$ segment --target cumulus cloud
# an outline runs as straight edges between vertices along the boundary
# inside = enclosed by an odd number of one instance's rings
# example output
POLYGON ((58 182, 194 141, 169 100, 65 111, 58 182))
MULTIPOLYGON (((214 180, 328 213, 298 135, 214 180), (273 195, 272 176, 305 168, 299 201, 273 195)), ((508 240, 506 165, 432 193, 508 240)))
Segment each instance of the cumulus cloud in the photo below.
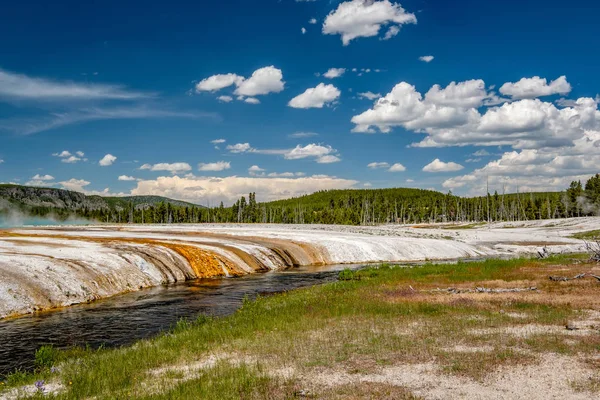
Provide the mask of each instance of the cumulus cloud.
POLYGON ((312 108, 323 108, 324 105, 329 105, 340 97, 341 93, 334 85, 329 84, 327 85, 321 83, 314 88, 309 88, 303 93, 293 98, 288 104, 290 107, 303 109, 312 108))
MULTIPOLYGON (((234 94, 238 96, 242 96, 241 101, 245 97, 251 97, 273 93, 278 93, 284 90, 284 84, 282 71, 272 66, 268 66, 257 70, 248 78, 232 73, 214 75, 204 79, 195 85, 196 92, 215 92, 232 86, 236 86, 234 94)), ((234 99, 230 96, 221 96, 217 98, 223 102, 230 102, 234 99)))
POLYGON ((111 166, 117 159, 118 158, 110 154, 106 154, 99 162, 99 165, 104 167, 109 166, 111 166))
POLYGON ((367 92, 359 93, 358 94, 359 98, 365 98, 369 100, 374 100, 381 97, 381 94, 379 93, 375 93, 368 91, 367 92))
POLYGON ((306 28, 302 27, 301 30, 301 32, 303 35, 306 34, 307 31, 306 28))
POLYGON ((285 159, 294 160, 308 158, 314 158, 317 163, 326 164, 341 161, 338 152, 330 146, 312 143, 305 146, 298 145, 291 149, 258 149, 254 148, 248 143, 238 143, 238 144, 226 146, 231 153, 249 153, 271 155, 282 155, 285 159))
POLYGON ((431 55, 426 55, 428 56, 423 56, 419 57, 419 60, 424 62, 427 63, 428 63, 434 60, 435 57, 431 55))
POLYGON ((90 182, 82 179, 77 179, 73 178, 67 181, 59 182, 59 183, 64 189, 80 192, 85 192, 84 186, 89 186, 90 182))
POLYGON ((198 166, 199 171, 221 171, 226 170, 231 168, 231 166, 230 162, 220 161, 219 162, 211 163, 200 163, 198 166))
POLYGON ((264 173, 265 169, 258 167, 260 166, 254 165, 248 168, 248 173, 252 176, 264 176, 264 173))
POLYGON ((331 79, 337 78, 342 76, 346 71, 346 69, 344 68, 330 68, 327 72, 322 75, 325 77, 331 79))
POLYGON ((136 188, 132 190, 131 195, 159 195, 198 203, 205 202, 217 203, 221 201, 231 204, 242 196, 246 196, 251 192, 255 192, 258 201, 268 201, 300 196, 307 193, 311 193, 322 190, 353 188, 357 181, 326 176, 319 176, 287 178, 253 177, 241 177, 233 176, 221 178, 214 177, 176 176, 167 176, 149 180, 138 181, 136 188))
POLYGON ((53 176, 49 175, 43 175, 37 174, 30 179, 34 180, 47 181, 51 181, 55 179, 53 176))
POLYGON ((55 184, 52 182, 55 178, 50 175, 44 175, 36 174, 36 175, 32 177, 29 181, 24 184, 27 186, 51 186, 55 184))
POLYGON ((173 174, 177 174, 183 172, 191 171, 192 167, 188 163, 182 162, 178 162, 174 163, 160 163, 152 165, 153 164, 145 164, 140 167, 140 170, 161 171, 167 171, 173 174))
POLYGON ((429 172, 433 173, 440 172, 451 172, 458 171, 464 169, 462 165, 452 162, 443 162, 437 158, 427 165, 422 169, 425 172, 429 172))
POLYGON ((572 88, 565 76, 561 76, 548 84, 547 79, 536 76, 530 78, 523 78, 516 83, 508 82, 502 85, 499 90, 503 95, 509 96, 513 99, 529 99, 557 94, 565 95, 571 92, 572 88))
POLYGON ((233 101, 233 97, 232 96, 222 95, 216 98, 221 102, 228 103, 233 101))
POLYGON ((478 194, 485 193, 485 186, 489 179, 490 190, 507 191, 544 191, 553 190, 562 191, 574 180, 584 181, 599 171, 600 165, 600 131, 590 130, 584 132, 582 137, 574 141, 572 146, 553 148, 528 149, 504 152, 499 159, 491 161, 484 166, 468 174, 448 179, 443 184, 444 188, 465 190, 468 194, 478 194))
POLYGON ((226 149, 232 153, 242 153, 250 151, 252 149, 249 143, 238 143, 236 144, 227 146, 226 149))
POLYGON ((308 158, 315 158, 318 163, 332 163, 337 162, 342 160, 336 155, 337 151, 330 146, 325 146, 318 144, 313 144, 302 146, 298 145, 294 148, 284 154, 284 158, 287 159, 292 160, 308 158))
POLYGON ((309 20, 309 24, 315 24, 317 23, 317 19, 316 18, 312 18, 309 20))
POLYGON ((244 102, 245 102, 249 104, 260 104, 260 100, 256 98, 250 97, 246 98, 245 97, 244 102))
POLYGON ((239 85, 244 79, 244 77, 231 73, 225 74, 219 74, 208 77, 197 83, 195 88, 197 92, 210 91, 212 92, 220 90, 233 85, 239 85))
POLYGON ((388 171, 391 172, 402 172, 406 171, 406 169, 403 165, 399 163, 395 163, 390 167, 388 171))
POLYGON ((372 108, 353 117, 352 122, 356 125, 353 132, 375 133, 376 129, 384 133, 390 132, 396 126, 427 135, 421 142, 411 145, 415 147, 435 147, 472 145, 485 146, 498 146, 507 145, 517 149, 564 146, 581 137, 586 129, 594 129, 598 126, 600 118, 596 100, 588 97, 575 100, 572 107, 558 108, 553 104, 536 99, 524 99, 505 103, 498 107, 491 107, 488 101, 496 96, 491 92, 487 92, 485 84, 482 80, 471 80, 463 82, 452 82, 444 88, 436 84, 423 96, 411 85, 402 81, 394 87, 390 93, 376 101, 372 108), (478 109, 488 107, 482 114, 478 109))
POLYGON ((239 83, 235 93, 236 95, 249 96, 265 95, 271 93, 278 93, 284 90, 284 84, 282 71, 272 66, 261 68, 255 71, 250 78, 246 79, 239 83))
POLYGON ((75 152, 75 155, 70 152, 66 150, 64 150, 61 152, 53 153, 52 156, 60 158, 63 163, 73 164, 78 162, 81 161, 87 161, 87 159, 83 158, 85 154, 81 151, 79 151, 75 152))
POLYGON ((213 139, 215 140, 211 140, 210 144, 211 143, 216 145, 224 143, 227 141, 224 139, 213 139))
POLYGON ((382 26, 389 26, 385 38, 392 37, 396 35, 402 25, 411 23, 416 24, 417 20, 414 14, 408 13, 402 8, 400 4, 392 3, 388 0, 379 1, 367 0, 353 0, 340 3, 337 8, 330 13, 325 19, 322 30, 323 34, 341 35, 342 43, 347 46, 352 40, 361 37, 373 37, 379 35, 382 26))
POLYGON ((118 177, 119 182, 120 181, 135 181, 136 179, 135 177, 124 175, 122 175, 118 177))

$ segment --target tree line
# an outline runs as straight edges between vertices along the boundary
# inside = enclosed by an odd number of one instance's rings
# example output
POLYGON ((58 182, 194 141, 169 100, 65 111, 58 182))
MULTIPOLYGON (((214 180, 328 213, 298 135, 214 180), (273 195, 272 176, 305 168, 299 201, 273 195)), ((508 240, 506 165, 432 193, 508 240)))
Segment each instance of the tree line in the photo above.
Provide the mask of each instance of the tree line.
POLYGON ((464 197, 427 190, 402 188, 386 189, 358 189, 322 191, 301 197, 269 202, 257 202, 255 193, 243 196, 231 206, 225 207, 223 203, 216 207, 209 208, 191 205, 176 205, 162 201, 155 204, 136 204, 132 202, 112 208, 89 209, 84 207, 75 211, 61 210, 45 207, 31 207, 29 214, 43 216, 50 214, 65 218, 75 216, 106 223, 264 223, 364 225, 390 223, 412 224, 442 222, 485 222, 533 220, 598 215, 600 210, 600 173, 583 184, 578 181, 572 182, 569 188, 562 192, 494 194, 477 197, 464 197))

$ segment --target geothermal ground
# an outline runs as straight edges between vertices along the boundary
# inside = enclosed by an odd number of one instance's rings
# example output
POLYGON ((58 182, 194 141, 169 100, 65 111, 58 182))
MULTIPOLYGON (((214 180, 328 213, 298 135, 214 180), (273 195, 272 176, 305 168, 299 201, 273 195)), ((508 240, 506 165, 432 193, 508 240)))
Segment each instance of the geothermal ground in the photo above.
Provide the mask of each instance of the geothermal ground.
POLYGON ((583 251, 583 241, 571 237, 577 233, 600 229, 600 218, 577 218, 572 219, 501 223, 486 225, 431 225, 409 226, 388 225, 371 227, 309 225, 186 225, 70 226, 0 230, 0 318, 87 302, 143 288, 198 278, 229 277, 258 272, 284 269, 302 265, 385 262, 408 262, 430 260, 446 260, 534 253, 545 247, 551 253, 583 251))

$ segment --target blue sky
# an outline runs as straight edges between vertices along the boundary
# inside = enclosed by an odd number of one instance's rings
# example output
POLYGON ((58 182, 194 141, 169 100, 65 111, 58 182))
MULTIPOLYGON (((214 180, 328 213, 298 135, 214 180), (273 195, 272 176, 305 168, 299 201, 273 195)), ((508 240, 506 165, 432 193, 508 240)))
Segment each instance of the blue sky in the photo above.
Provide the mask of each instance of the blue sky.
POLYGON ((471 195, 484 194, 487 180, 493 190, 561 190, 573 179, 584 179, 600 171, 600 114, 597 109, 600 82, 596 38, 600 4, 584 1, 571 8, 554 1, 409 1, 240 0, 215 2, 62 2, 27 1, 3 5, 0 21, 0 173, 0 182, 62 187, 92 193, 164 195, 202 203, 230 202, 241 194, 256 190, 259 200, 286 197, 328 188, 420 187, 471 195))

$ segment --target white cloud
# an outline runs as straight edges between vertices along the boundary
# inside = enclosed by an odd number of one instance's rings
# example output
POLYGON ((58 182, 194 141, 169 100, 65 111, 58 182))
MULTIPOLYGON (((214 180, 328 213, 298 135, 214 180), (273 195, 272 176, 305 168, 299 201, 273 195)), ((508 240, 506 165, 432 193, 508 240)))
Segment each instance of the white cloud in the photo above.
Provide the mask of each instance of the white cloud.
POLYGON ((83 159, 84 153, 80 151, 76 152, 77 156, 74 155, 70 152, 66 150, 61 151, 63 152, 57 153, 53 153, 52 156, 56 157, 61 158, 61 162, 71 164, 76 163, 83 160, 83 161, 87 161, 87 159, 83 159))
POLYGON ((376 169, 387 168, 391 165, 389 163, 385 162, 372 162, 367 165, 367 167, 371 169, 376 169))
POLYGON ((399 163, 395 163, 390 167, 388 171, 391 172, 402 172, 406 171, 406 169, 403 165, 399 163))
POLYGON ((2 159, 0 159, 0 164, 4 163, 5 161, 2 159))
POLYGON ((200 163, 198 166, 199 171, 221 171, 226 170, 231 168, 231 166, 230 162, 220 161, 219 162, 211 163, 200 163))
POLYGON ((341 161, 340 158, 335 155, 338 152, 330 146, 325 146, 313 143, 303 146, 298 145, 284 154, 284 158, 287 159, 292 160, 308 158, 315 158, 318 163, 332 163, 336 162, 341 161))
POLYGON ((244 79, 244 77, 231 73, 226 74, 219 74, 208 77, 197 83, 195 88, 197 92, 208 91, 214 92, 225 88, 234 85, 239 85, 244 79))
POLYGON ((322 108, 324 105, 329 104, 336 100, 340 97, 341 93, 336 87, 330 84, 328 85, 321 83, 314 88, 309 88, 303 93, 293 98, 288 104, 290 107, 303 109, 312 108, 322 108))
POLYGON ((238 84, 238 87, 234 93, 237 95, 250 96, 265 95, 271 93, 278 93, 284 90, 284 84, 282 71, 272 66, 261 68, 255 71, 250 78, 244 80, 238 84))
POLYGON ((223 95, 216 98, 221 102, 228 103, 233 101, 233 97, 231 96, 223 95))
POLYGON ((412 179, 407 179, 406 182, 409 183, 414 183, 414 180, 412 179))
POLYGON ((234 145, 229 145, 225 148, 232 153, 244 153, 249 151, 252 150, 252 149, 249 143, 238 143, 234 145))
POLYGON ((291 138, 305 138, 319 136, 319 134, 314 132, 295 132, 297 133, 289 134, 288 137, 291 138))
POLYGON ((341 158, 335 155, 326 155, 324 156, 319 157, 315 160, 320 164, 326 164, 340 162, 341 160, 341 158))
POLYGON ((390 26, 386 32, 386 33, 382 39, 383 40, 388 40, 396 36, 397 36, 400 31, 400 27, 398 26, 392 25, 394 26, 390 26))
POLYGON ((47 101, 70 100, 129 100, 147 97, 152 97, 153 93, 146 93, 131 91, 119 85, 94 84, 70 82, 61 82, 40 78, 33 78, 25 75, 13 73, 0 69, 0 98, 4 98, 22 100, 42 100, 47 101))
POLYGON ((260 100, 256 99, 258 98, 249 97, 244 99, 244 102, 251 104, 260 104, 260 100))
POLYGON ((264 173, 265 169, 258 167, 260 166, 254 165, 248 168, 249 175, 256 176, 264 175, 264 173))
POLYGON ((441 88, 440 85, 435 85, 425 94, 425 101, 432 104, 440 106, 445 106, 457 108, 476 108, 480 107, 488 96, 483 80, 470 80, 462 82, 452 82, 445 88, 441 88))
POLYGON ((306 28, 302 27, 301 30, 301 32, 303 35, 306 34, 307 31, 306 28))
POLYGON ((238 143, 238 144, 226 146, 231 153, 249 153, 271 155, 283 155, 285 159, 292 160, 308 158, 314 158, 317 163, 326 164, 341 161, 337 151, 330 146, 312 143, 305 146, 298 145, 294 148, 290 149, 258 149, 254 148, 248 143, 238 143))
POLYGON ((342 76, 346 71, 346 69, 344 68, 330 68, 327 72, 322 75, 325 77, 331 79, 337 78, 342 76))
POLYGON ((215 140, 211 140, 210 144, 211 143, 216 145, 224 143, 227 141, 224 139, 213 139, 215 140))
POLYGON ((452 162, 447 163, 439 160, 440 159, 436 159, 422 169, 425 172, 429 172, 433 173, 440 172, 452 172, 461 170, 464 168, 462 165, 452 162))
POLYGON ((188 163, 182 162, 178 162, 174 163, 160 163, 152 165, 150 164, 145 164, 140 167, 140 170, 161 171, 167 171, 175 174, 192 170, 192 167, 188 163))
POLYGON ((82 179, 77 179, 73 178, 67 181, 59 182, 62 186, 64 189, 80 192, 85 192, 84 186, 89 186, 90 182, 82 179))
POLYGON ((581 98, 575 101, 573 107, 557 108, 554 104, 535 99, 525 99, 503 104, 499 107, 488 107, 482 115, 479 111, 495 94, 486 92, 484 81, 478 80, 471 80, 457 83, 452 82, 445 89, 436 84, 427 92, 424 98, 413 86, 405 82, 398 83, 385 97, 378 99, 372 108, 352 118, 352 122, 356 125, 353 132, 374 133, 376 128, 380 131, 386 133, 396 126, 428 135, 421 142, 411 145, 415 147, 434 147, 476 145, 481 146, 499 146, 506 145, 518 148, 561 147, 582 136, 585 129, 593 129, 599 126, 600 116, 595 99, 589 98, 581 98))
POLYGON ((424 62, 428 63, 434 60, 435 57, 431 55, 426 55, 428 56, 423 56, 419 57, 419 60, 424 62))
POLYGON ((220 115, 213 113, 201 112, 173 111, 162 108, 154 107, 150 107, 143 105, 134 105, 136 106, 116 107, 87 107, 65 112, 56 112, 52 113, 48 116, 22 119, 17 118, 0 120, 0 131, 4 130, 23 135, 28 135, 50 130, 69 125, 92 121, 122 119, 189 118, 193 119, 202 118, 220 119, 220 115))
POLYGON ((480 195, 485 192, 488 179, 491 191, 499 191, 514 192, 518 189, 522 191, 562 191, 574 180, 585 181, 600 170, 600 131, 594 130, 588 130, 570 146, 554 148, 527 149, 516 151, 505 152, 499 159, 491 161, 483 167, 465 175, 456 177, 446 180, 443 184, 444 188, 455 189, 463 188, 467 193, 480 195))
POLYGON ((118 177, 119 182, 120 181, 135 181, 136 179, 135 177, 124 175, 122 175, 118 177))
MULTIPOLYGON (((238 96, 238 100, 242 100, 247 96, 251 97, 273 93, 278 93, 284 90, 284 84, 282 71, 272 66, 268 66, 259 69, 253 72, 252 76, 248 78, 232 73, 214 75, 204 79, 195 86, 196 92, 202 92, 206 91, 215 92, 234 85, 238 88, 233 93, 238 96)), ((230 96, 221 96, 217 99, 223 102, 230 102, 234 99, 230 96)))
POLYGON ((278 173, 274 172, 268 174, 268 177, 280 177, 286 178, 301 177, 306 175, 305 173, 301 172, 288 172, 278 173))
POLYGON ((212 205, 221 201, 231 204, 242 196, 246 196, 251 192, 255 192, 259 201, 267 201, 295 197, 305 194, 323 190, 352 188, 358 181, 325 176, 300 177, 296 178, 244 177, 231 176, 222 178, 185 176, 187 177, 168 176, 138 182, 136 188, 132 190, 131 195, 159 195, 198 203, 210 201, 212 205))
POLYGON ((56 157, 62 157, 60 158, 69 157, 72 155, 69 151, 65 150, 61 151, 63 152, 57 153, 53 153, 52 155, 56 157))
POLYGON ((487 150, 483 149, 477 151, 472 154, 473 156, 478 157, 489 156, 490 154, 487 150))
POLYGON ((312 18, 309 20, 309 24, 315 24, 317 23, 317 19, 316 18, 312 18))
POLYGON ((368 91, 367 92, 359 93, 358 94, 359 98, 365 98, 370 100, 374 100, 377 99, 381 97, 381 94, 379 93, 375 93, 368 91))
POLYGON ((49 175, 43 175, 37 174, 30 179, 34 180, 49 181, 51 181, 55 179, 53 176, 49 175))
POLYGON ((556 94, 560 94, 564 95, 570 93, 572 89, 565 76, 561 76, 548 84, 547 79, 535 76, 531 78, 523 78, 516 83, 508 82, 502 85, 499 90, 503 95, 509 96, 513 99, 529 99, 556 94))
POLYGON ((63 158, 60 162, 67 163, 73 164, 79 162, 77 161, 81 161, 81 158, 74 156, 69 156, 71 157, 63 158))
POLYGON ((332 11, 325 19, 322 30, 323 34, 340 34, 344 45, 348 45, 351 40, 361 37, 373 37, 378 35, 382 26, 389 26, 386 36, 393 37, 402 24, 415 23, 416 25, 417 20, 414 14, 408 13, 397 3, 392 3, 388 0, 379 1, 367 0, 353 0, 340 3, 336 10, 332 11))
POLYGON ((110 154, 106 154, 99 162, 99 165, 104 167, 107 166, 111 166, 117 159, 118 158, 110 154))

